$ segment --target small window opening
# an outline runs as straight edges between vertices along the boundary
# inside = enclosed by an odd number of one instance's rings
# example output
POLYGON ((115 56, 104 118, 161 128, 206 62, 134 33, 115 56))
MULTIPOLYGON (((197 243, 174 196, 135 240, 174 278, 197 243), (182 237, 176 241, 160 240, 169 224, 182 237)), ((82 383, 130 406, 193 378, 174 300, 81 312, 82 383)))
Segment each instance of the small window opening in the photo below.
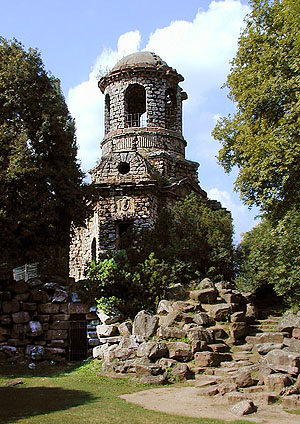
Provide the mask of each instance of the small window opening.
POLYGON ((124 175, 128 173, 129 173, 130 169, 130 166, 128 162, 120 162, 120 164, 118 166, 118 170, 120 174, 124 175))
POLYGON ((110 130, 110 98, 109 94, 106 94, 105 99, 105 133, 109 132, 110 130))
POLYGON ((91 257, 92 261, 96 262, 96 238, 93 238, 93 240, 91 246, 91 257))
POLYGON ((166 90, 165 100, 166 106, 166 128, 171 129, 175 129, 176 120, 177 104, 176 92, 174 88, 170 88, 166 90))
POLYGON ((125 127, 140 127, 146 125, 146 113, 145 115, 146 109, 146 91, 144 87, 138 84, 132 84, 126 89, 125 96, 125 127))

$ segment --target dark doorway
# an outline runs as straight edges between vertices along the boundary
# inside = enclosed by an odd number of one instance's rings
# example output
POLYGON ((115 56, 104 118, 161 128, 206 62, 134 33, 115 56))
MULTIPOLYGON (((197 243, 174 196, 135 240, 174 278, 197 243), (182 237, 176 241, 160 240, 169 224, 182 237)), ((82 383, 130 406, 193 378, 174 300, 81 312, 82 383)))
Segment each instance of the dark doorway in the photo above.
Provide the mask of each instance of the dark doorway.
POLYGON ((126 90, 125 95, 125 123, 126 127, 139 127, 144 126, 144 116, 142 116, 146 111, 146 92, 144 87, 138 84, 130 84, 126 90))
POLYGON ((126 222, 121 222, 117 223, 117 248, 120 249, 125 249, 131 245, 132 243, 133 230, 134 226, 132 221, 128 221, 126 222))
POLYGON ((70 314, 69 338, 69 360, 74 361, 86 359, 87 355, 87 327, 86 318, 84 314, 70 314))

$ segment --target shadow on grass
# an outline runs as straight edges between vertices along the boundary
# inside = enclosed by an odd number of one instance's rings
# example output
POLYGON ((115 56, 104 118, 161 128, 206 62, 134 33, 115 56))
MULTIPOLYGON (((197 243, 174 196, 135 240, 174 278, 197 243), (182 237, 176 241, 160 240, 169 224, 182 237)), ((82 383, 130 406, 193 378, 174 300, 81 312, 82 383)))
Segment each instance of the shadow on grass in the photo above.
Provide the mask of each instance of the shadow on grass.
POLYGON ((83 365, 83 361, 77 361, 79 362, 67 363, 56 364, 53 366, 37 366, 34 370, 29 369, 27 365, 15 364, 11 364, 7 362, 0 362, 0 377, 13 378, 24 377, 28 378, 41 377, 57 377, 63 374, 67 374, 72 372, 83 365))
POLYGON ((44 387, 30 387, 26 388, 14 387, 0 387, 0 423, 5 423, 12 420, 67 409, 93 401, 95 398, 88 392, 77 390, 68 390, 60 388, 44 387))

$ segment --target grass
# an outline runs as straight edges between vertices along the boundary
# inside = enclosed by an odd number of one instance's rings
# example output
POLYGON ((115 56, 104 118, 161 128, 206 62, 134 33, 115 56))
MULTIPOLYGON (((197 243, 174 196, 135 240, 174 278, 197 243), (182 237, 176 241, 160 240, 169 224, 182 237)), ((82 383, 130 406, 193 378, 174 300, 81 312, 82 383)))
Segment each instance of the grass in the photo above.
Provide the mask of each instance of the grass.
MULTIPOLYGON (((151 387, 131 382, 128 378, 118 379, 110 379, 96 375, 100 370, 100 364, 96 361, 90 363, 80 364, 70 367, 51 368, 43 370, 30 370, 9 366, 0 366, 0 423, 38 424, 122 424, 225 424, 224 420, 208 419, 199 419, 182 417, 146 410, 139 406, 128 403, 117 396, 123 394, 143 390, 151 387), (6 387, 7 380, 21 378, 25 384, 12 387, 6 387)), ((235 420, 230 424, 251 424, 247 420, 235 420)))

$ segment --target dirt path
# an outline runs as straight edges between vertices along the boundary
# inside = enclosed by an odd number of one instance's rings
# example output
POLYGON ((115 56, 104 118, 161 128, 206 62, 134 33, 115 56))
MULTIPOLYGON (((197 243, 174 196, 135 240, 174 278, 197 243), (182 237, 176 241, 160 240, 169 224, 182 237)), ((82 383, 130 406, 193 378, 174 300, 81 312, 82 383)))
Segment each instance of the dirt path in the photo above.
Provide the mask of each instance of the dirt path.
MULTIPOLYGON (((230 422, 241 418, 235 416, 229 412, 229 405, 224 402, 221 398, 212 398, 198 395, 196 387, 168 387, 164 388, 153 389, 119 396, 129 402, 140 405, 147 409, 173 414, 198 418, 210 418, 227 420, 230 422)), ((288 413, 282 410, 280 405, 271 405, 259 406, 257 413, 242 417, 248 421, 261 424, 300 424, 300 416, 288 413)))

